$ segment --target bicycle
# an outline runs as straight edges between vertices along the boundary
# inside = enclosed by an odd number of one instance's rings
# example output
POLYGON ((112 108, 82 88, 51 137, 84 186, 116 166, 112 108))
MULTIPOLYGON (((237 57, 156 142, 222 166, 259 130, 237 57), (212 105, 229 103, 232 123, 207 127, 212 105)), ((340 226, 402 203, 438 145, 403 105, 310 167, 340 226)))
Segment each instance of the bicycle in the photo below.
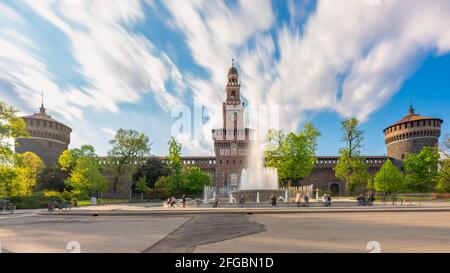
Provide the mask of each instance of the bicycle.
POLYGON ((63 212, 68 212, 73 207, 73 203, 71 201, 68 205, 67 201, 61 201, 59 204, 58 201, 54 200, 48 204, 48 212, 50 213, 54 213, 56 209, 57 209, 63 212))
POLYGON ((16 207, 17 206, 15 206, 8 200, 0 200, 0 209, 3 211, 9 211, 9 214, 14 214, 16 207))

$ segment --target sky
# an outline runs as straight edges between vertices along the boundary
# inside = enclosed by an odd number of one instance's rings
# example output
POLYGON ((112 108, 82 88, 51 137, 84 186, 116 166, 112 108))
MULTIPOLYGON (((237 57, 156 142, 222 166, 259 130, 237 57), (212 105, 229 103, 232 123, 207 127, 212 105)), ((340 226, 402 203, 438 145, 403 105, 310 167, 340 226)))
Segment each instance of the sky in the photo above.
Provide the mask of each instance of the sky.
POLYGON ((382 129, 406 115, 411 99, 417 113, 444 119, 443 134, 450 134, 450 0, 358 0, 328 1, 298 0, 233 0, 225 1, 203 0, 64 0, 1 0, 0 5, 0 99, 20 110, 20 114, 29 114, 38 111, 43 90, 45 107, 51 116, 73 128, 70 148, 93 144, 100 155, 105 155, 110 148, 108 142, 119 128, 132 129, 148 134, 152 143, 152 155, 166 155, 168 138, 175 135, 183 144, 183 155, 213 155, 211 130, 220 126, 221 114, 217 109, 225 98, 226 75, 233 58, 240 74, 242 98, 249 107, 278 107, 277 127, 285 131, 298 131, 307 122, 312 122, 320 132, 318 155, 337 155, 341 142, 340 121, 357 116, 365 133, 364 153, 368 155, 382 155, 386 153, 382 129))

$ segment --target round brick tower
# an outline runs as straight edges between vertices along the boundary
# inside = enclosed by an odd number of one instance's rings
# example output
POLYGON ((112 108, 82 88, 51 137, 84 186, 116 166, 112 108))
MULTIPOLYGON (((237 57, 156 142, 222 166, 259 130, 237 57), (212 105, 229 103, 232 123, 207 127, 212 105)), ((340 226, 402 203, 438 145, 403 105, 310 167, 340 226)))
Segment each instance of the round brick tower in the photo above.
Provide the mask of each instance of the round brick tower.
POLYGON ((387 146, 387 157, 393 159, 393 162, 400 166, 407 153, 419 153, 425 146, 437 147, 439 138, 441 134, 441 125, 444 121, 442 119, 422 116, 414 112, 414 109, 411 105, 408 114, 399 121, 388 127, 383 131, 385 134, 385 142, 387 146))
POLYGON ((26 123, 26 130, 30 136, 30 138, 20 138, 16 139, 16 143, 15 152, 17 153, 32 152, 38 155, 45 163, 49 167, 58 162, 59 157, 62 152, 67 149, 70 143, 70 134, 73 130, 71 128, 57 121, 47 114, 43 104, 42 104, 39 112, 32 115, 21 117, 26 123))

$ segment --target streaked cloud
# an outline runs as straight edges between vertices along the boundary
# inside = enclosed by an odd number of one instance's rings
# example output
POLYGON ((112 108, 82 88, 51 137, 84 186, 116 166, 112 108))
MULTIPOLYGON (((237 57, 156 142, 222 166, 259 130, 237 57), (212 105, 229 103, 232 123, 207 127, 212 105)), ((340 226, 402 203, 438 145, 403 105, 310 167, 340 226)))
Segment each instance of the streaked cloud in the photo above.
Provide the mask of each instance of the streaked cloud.
MULTIPOLYGON (((73 127, 75 145, 93 139, 95 130, 99 130, 104 139, 112 134, 111 128, 127 127, 128 124, 113 124, 117 116, 131 116, 138 130, 148 130, 148 124, 159 120, 147 118, 161 112, 169 114, 179 104, 194 105, 194 101, 209 107, 217 107, 223 100, 227 73, 232 57, 236 59, 242 82, 242 94, 251 105, 279 105, 282 129, 295 129, 311 115, 327 111, 343 117, 355 116, 365 121, 369 120, 372 113, 388 102, 419 67, 426 56, 448 54, 450 47, 450 5, 448 1, 432 0, 428 1, 376 0, 315 1, 309 0, 293 1, 245 0, 229 1, 207 0, 127 1, 77 0, 69 1, 47 0, 26 0, 9 5, 0 2, 0 92, 7 102, 17 105, 23 113, 37 108, 42 88, 45 89, 46 108, 73 127), (70 61, 71 80, 63 79, 53 62, 39 50, 52 44, 63 45, 70 61), (170 47, 156 46, 156 41, 166 34, 158 30, 156 25, 147 24, 149 10, 162 13, 163 7, 168 14, 157 19, 182 40, 170 40, 170 47), (110 120, 99 128, 89 115, 93 113, 111 113, 110 120), (37 40, 34 34, 36 17, 47 24, 39 29, 49 41, 37 40), (169 53, 180 45, 186 46, 188 56, 174 56, 169 53), (124 115, 137 105, 146 106, 145 111, 133 111, 133 115, 124 115), (179 58, 185 63, 182 70, 179 58), (284 11, 280 13, 279 6, 284 6, 284 11)), ((204 138, 197 139, 185 134, 179 136, 185 146, 187 154, 209 154, 213 152, 210 133, 221 119, 221 111, 209 111, 208 119, 202 127, 204 138)), ((161 130, 170 131, 171 124, 161 124, 161 130)))

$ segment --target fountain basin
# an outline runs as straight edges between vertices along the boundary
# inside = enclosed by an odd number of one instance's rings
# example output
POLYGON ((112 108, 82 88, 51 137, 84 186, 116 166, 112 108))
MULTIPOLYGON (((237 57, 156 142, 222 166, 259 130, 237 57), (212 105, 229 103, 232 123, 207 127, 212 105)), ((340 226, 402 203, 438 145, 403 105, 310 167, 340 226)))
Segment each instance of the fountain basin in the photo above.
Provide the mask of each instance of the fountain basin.
POLYGON ((244 201, 245 203, 250 202, 257 202, 258 196, 259 194, 259 202, 262 203, 266 203, 270 202, 270 196, 274 194, 277 199, 277 200, 281 197, 285 198, 285 190, 277 189, 252 189, 250 190, 240 190, 233 192, 233 197, 237 200, 235 201, 239 202, 240 198, 244 196, 244 201))

